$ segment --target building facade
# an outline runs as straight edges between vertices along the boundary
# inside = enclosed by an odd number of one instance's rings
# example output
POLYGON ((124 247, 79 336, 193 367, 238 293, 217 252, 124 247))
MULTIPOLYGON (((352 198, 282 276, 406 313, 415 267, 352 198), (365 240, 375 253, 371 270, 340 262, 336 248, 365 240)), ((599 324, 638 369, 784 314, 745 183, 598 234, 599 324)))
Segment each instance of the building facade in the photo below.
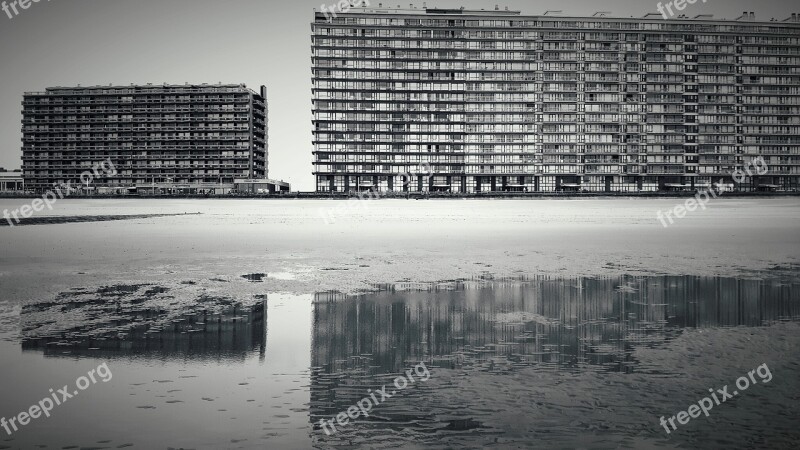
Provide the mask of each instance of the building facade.
POLYGON ((274 194, 285 194, 291 192, 291 187, 290 183, 278 180, 262 179, 236 179, 234 186, 234 192, 238 194, 251 195, 274 194))
POLYGON ((622 192, 697 189, 713 184, 738 191, 800 189, 800 23, 796 14, 783 21, 757 22, 751 12, 733 21, 706 16, 665 20, 660 14, 637 18, 614 18, 600 12, 591 17, 523 16, 520 12, 429 9, 391 9, 380 7, 353 8, 334 17, 318 12, 312 25, 314 170, 317 191, 442 191, 460 193, 508 191, 535 192, 573 191, 622 192), (765 159, 770 171, 762 176, 733 177, 759 155, 765 159), (419 170, 420 163, 429 165, 433 174, 399 175, 419 170))
POLYGON ((119 172, 114 178, 98 179, 85 189, 138 190, 158 185, 187 187, 203 186, 205 192, 232 187, 235 179, 268 177, 267 117, 266 87, 256 92, 243 85, 152 85, 121 87, 59 87, 25 94, 23 104, 23 173, 27 188, 40 191, 50 189, 54 184, 79 181, 81 173, 109 158, 119 172))

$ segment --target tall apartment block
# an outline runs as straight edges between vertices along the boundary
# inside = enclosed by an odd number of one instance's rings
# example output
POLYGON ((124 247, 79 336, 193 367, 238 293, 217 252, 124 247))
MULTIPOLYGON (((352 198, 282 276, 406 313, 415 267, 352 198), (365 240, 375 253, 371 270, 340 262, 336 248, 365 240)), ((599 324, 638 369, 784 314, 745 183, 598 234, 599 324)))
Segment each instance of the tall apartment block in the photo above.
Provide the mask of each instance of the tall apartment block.
POLYGON ((27 189, 48 190, 54 183, 77 182, 82 172, 109 158, 118 170, 117 176, 109 179, 98 178, 90 188, 116 188, 129 190, 190 188, 206 187, 200 191, 216 191, 219 186, 232 187, 235 179, 262 179, 267 177, 267 120, 266 87, 256 92, 243 85, 147 85, 120 87, 57 87, 25 94, 23 104, 23 174, 27 189))
POLYGON ((380 6, 349 9, 347 13, 316 12, 312 25, 313 75, 314 172, 317 191, 442 191, 460 193, 500 191, 550 192, 554 191, 631 192, 691 189, 722 183, 723 189, 752 190, 800 190, 800 21, 795 13, 789 19, 757 22, 752 12, 730 21, 704 16, 664 19, 660 13, 638 18, 615 18, 599 12, 590 17, 528 16, 509 10, 473 11, 462 9, 391 9, 380 6), (768 174, 733 178, 734 173, 761 155, 769 167, 768 174), (429 165, 432 177, 420 172, 419 164, 429 165))

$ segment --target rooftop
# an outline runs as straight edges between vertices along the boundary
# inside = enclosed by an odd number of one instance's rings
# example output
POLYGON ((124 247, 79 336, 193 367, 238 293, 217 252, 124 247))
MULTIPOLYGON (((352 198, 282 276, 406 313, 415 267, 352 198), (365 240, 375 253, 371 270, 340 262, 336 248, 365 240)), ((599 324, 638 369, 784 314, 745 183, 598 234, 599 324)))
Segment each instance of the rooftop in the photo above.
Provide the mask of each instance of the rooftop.
POLYGON ((191 84, 187 83, 183 84, 156 84, 149 83, 140 85, 132 84, 126 86, 109 84, 110 85, 80 86, 82 85, 65 87, 59 86, 51 87, 47 87, 44 92, 25 92, 25 95, 58 95, 83 93, 95 91, 114 91, 118 93, 149 91, 168 92, 179 92, 189 90, 220 92, 240 92, 244 90, 256 93, 243 84, 224 84, 220 83, 216 84, 191 84))
MULTIPOLYGON (((510 10, 507 6, 502 8, 498 5, 491 9, 441 8, 427 6, 427 2, 423 2, 421 8, 410 2, 407 7, 400 5, 393 7, 388 4, 378 3, 377 7, 371 6, 352 6, 346 13, 337 8, 332 11, 321 12, 315 8, 318 13, 327 14, 386 14, 409 15, 460 15, 483 16, 522 16, 522 12, 518 10, 510 10)), ((773 23, 778 22, 785 23, 800 24, 800 13, 792 13, 784 19, 757 20, 755 12, 743 12, 740 16, 728 19, 722 18, 714 18, 713 14, 701 14, 690 17, 684 14, 666 18, 659 12, 648 13, 642 17, 629 16, 629 17, 616 16, 610 11, 597 11, 590 15, 569 15, 560 10, 550 10, 538 15, 524 15, 523 17, 585 18, 632 19, 681 21, 728 21, 773 23)))

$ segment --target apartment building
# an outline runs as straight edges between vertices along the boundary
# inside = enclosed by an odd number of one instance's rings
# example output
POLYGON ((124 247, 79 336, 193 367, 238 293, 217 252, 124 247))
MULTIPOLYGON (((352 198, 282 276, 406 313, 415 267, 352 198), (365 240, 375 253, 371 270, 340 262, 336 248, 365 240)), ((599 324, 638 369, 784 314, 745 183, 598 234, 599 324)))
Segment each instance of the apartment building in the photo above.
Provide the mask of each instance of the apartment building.
POLYGON ((527 16, 518 11, 417 8, 386 8, 382 6, 355 8, 332 17, 317 11, 312 25, 314 170, 317 191, 441 191, 454 193, 587 191, 594 192, 637 192, 699 189, 713 184, 738 191, 800 189, 800 21, 797 14, 760 23, 751 12, 725 21, 711 16, 682 17, 666 20, 658 13, 639 18, 618 18, 602 12, 588 17, 568 17, 558 14, 527 16), (770 168, 768 174, 733 178, 734 172, 762 155, 770 168), (429 164, 434 176, 420 173, 419 164, 429 164))
POLYGON ((267 115, 266 88, 262 86, 259 93, 249 89, 244 85, 150 85, 133 86, 55 87, 42 92, 28 92, 23 97, 23 174, 27 189, 47 190, 57 183, 78 182, 81 174, 99 162, 110 159, 117 169, 118 175, 109 179, 96 178, 91 186, 82 186, 89 190, 145 191, 149 189, 154 193, 222 193, 232 190, 236 179, 262 179, 268 177, 267 115))

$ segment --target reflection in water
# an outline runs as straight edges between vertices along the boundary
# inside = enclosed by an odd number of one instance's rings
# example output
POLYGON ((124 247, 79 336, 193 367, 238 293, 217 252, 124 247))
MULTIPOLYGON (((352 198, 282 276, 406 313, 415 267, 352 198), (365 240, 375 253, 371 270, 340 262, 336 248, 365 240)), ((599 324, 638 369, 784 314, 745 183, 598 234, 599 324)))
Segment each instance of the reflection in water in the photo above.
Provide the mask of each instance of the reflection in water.
POLYGON ((70 356, 107 357, 140 355, 151 357, 183 359, 212 359, 225 358, 242 360, 251 352, 258 351, 263 359, 266 349, 266 299, 245 305, 222 297, 201 296, 194 303, 171 308, 149 306, 146 302, 169 293, 169 288, 146 285, 122 285, 102 288, 93 291, 79 290, 61 294, 56 302, 28 305, 22 309, 22 350, 41 350, 48 356, 70 356))
MULTIPOLYGON (((658 365, 635 351, 644 348, 662 348, 686 328, 759 327, 800 318, 798 281, 666 276, 568 279, 536 278, 498 281, 486 280, 440 283, 420 291, 397 285, 380 287, 379 292, 350 297, 331 293, 316 294, 313 305, 305 299, 271 296, 268 328, 266 297, 255 293, 248 304, 243 296, 214 296, 205 287, 182 283, 171 286, 127 285, 75 289, 62 294, 52 302, 29 305, 21 310, 22 348, 50 355, 113 359, 117 389, 110 393, 119 408, 118 423, 147 424, 151 437, 125 431, 123 444, 135 443, 147 448, 169 441, 176 447, 254 448, 268 442, 277 448, 375 447, 528 447, 534 437, 540 448, 635 448, 646 437, 645 446, 662 446, 659 425, 651 416, 664 413, 664 402, 684 390, 688 380, 673 361, 658 365), (330 437, 320 430, 319 420, 335 417, 381 386, 392 388, 393 378, 422 361, 431 369, 431 380, 415 383, 330 437), (223 419, 237 430, 234 436, 220 435, 212 425, 223 419), (266 356, 267 327, 271 346, 266 356), (165 364, 150 364, 153 359, 163 359, 165 364)), ((715 423, 713 432, 736 441, 742 422, 764 429, 759 417, 726 417, 715 423)), ((95 434, 76 425, 80 413, 42 422, 42 428, 59 421, 83 443, 95 434)), ((16 436, 13 446, 64 444, 54 435, 32 433, 16 436)), ((767 399, 778 413, 766 418, 777 427, 786 427, 780 415, 792 395, 779 391, 767 399)), ((7 392, 22 408, 40 393, 36 390, 22 394, 7 392)), ((47 364, 60 372, 73 358, 47 358, 47 364)), ((736 342, 731 345, 761 359, 758 349, 736 342)), ((791 380, 777 376, 775 388, 792 390, 791 380)), ((23 358, 8 351, 3 357, 10 367, 23 358)), ((686 446, 696 446, 700 435, 687 434, 686 446)), ((689 360, 697 353, 688 350, 676 357, 689 360)), ((101 407, 93 418, 105 418, 101 407)), ((757 410, 740 408, 738 414, 757 410)), ((700 393, 708 387, 702 379, 700 393)))
POLYGON ((798 285, 774 280, 770 281, 682 276, 657 277, 588 278, 569 280, 544 278, 490 282, 459 282, 433 287, 427 291, 398 291, 393 288, 352 298, 333 293, 317 294, 315 303, 313 361, 315 366, 330 366, 333 372, 354 357, 369 355, 369 365, 386 373, 397 372, 411 362, 425 359, 446 367, 480 366, 488 370, 507 370, 516 366, 532 364, 562 369, 601 366, 603 370, 630 371, 636 366, 628 354, 634 346, 660 344, 687 327, 763 326, 775 321, 798 318, 798 285))
POLYGON ((310 444, 308 418, 311 312, 311 296, 271 294, 269 299, 256 288, 246 291, 214 281, 201 280, 196 284, 176 281, 166 285, 134 284, 101 287, 87 286, 63 292, 50 302, 28 305, 17 312, 15 336, 22 336, 12 342, 0 342, 0 380, 0 418, 25 410, 52 387, 69 383, 103 362, 113 371, 113 378, 106 386, 60 406, 50 418, 36 422, 10 437, 0 439, 0 448, 308 448, 310 444), (266 343, 271 343, 267 358, 266 343))
MULTIPOLYGON (((688 327, 764 326, 778 321, 799 319, 797 281, 673 276, 568 279, 535 278, 502 281, 458 282, 436 285, 424 291, 402 290, 387 285, 380 292, 350 297, 335 293, 318 293, 315 299, 312 356, 312 424, 345 410, 368 391, 390 382, 395 376, 422 360, 441 370, 472 371, 508 375, 525 366, 540 370, 640 373, 658 371, 637 362, 631 355, 636 347, 661 345, 688 327)), ((419 386, 416 392, 405 395, 407 401, 391 403, 381 411, 381 417, 364 421, 363 427, 411 427, 420 430, 462 430, 482 427, 457 411, 433 424, 428 410, 414 408, 427 396, 425 386, 419 386)))

